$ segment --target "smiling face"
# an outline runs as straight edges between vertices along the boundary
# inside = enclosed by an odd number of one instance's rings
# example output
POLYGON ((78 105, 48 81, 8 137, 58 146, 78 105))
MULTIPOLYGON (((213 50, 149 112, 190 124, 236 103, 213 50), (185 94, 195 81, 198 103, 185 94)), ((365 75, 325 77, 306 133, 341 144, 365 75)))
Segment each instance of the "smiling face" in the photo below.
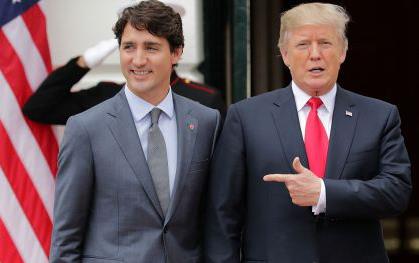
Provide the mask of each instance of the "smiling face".
POLYGON ((178 62, 182 53, 182 48, 178 48, 171 52, 167 39, 153 35, 146 30, 137 30, 128 23, 125 27, 121 38, 120 53, 120 62, 122 72, 127 81, 127 87, 135 94, 150 103, 156 105, 164 99, 170 87, 170 77, 173 65, 178 62))
POLYGON ((337 79, 341 63, 345 61, 346 53, 343 40, 339 36, 335 28, 327 25, 303 25, 287 32, 285 43, 281 51, 284 62, 289 68, 294 82, 304 91, 311 96, 319 96, 324 94, 331 90, 337 79))

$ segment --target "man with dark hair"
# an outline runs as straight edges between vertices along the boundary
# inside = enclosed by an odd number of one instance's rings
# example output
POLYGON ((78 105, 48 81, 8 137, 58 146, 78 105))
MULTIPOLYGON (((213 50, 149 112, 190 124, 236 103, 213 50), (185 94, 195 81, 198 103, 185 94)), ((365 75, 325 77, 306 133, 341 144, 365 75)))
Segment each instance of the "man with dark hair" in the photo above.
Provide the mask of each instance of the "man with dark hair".
MULTIPOLYGON (((25 116, 34 121, 47 124, 65 125, 69 117, 82 112, 116 95, 126 84, 107 81, 102 81, 91 87, 73 92, 71 89, 77 83, 93 68, 85 63, 85 54, 71 59, 64 65, 52 71, 31 96, 25 104, 22 110, 25 116)), ((226 106, 221 93, 217 88, 201 83, 194 82, 187 78, 183 78, 177 74, 176 70, 173 70, 171 75, 170 84, 172 91, 177 94, 188 98, 198 102, 208 107, 219 110, 223 118, 225 116, 226 106)))
MULTIPOLYGON (((113 52, 118 48, 118 40, 114 38, 112 39, 104 40, 89 48, 81 55, 71 59, 64 65, 51 72, 25 104, 22 110, 26 117, 34 121, 47 124, 59 124, 64 125, 70 117, 88 109, 114 96, 123 88, 125 84, 106 81, 99 82, 94 86, 76 91, 72 91, 72 87, 78 82, 92 69, 98 66, 113 52)), ((218 89, 204 84, 191 81, 178 75, 174 68, 170 78, 170 84, 172 91, 179 95, 183 96, 198 102, 208 107, 216 109, 220 111, 222 118, 225 114, 226 106, 221 93, 218 89)), ((170 5, 174 10, 180 14, 185 13, 178 5, 170 5)))
POLYGON ((143 263, 156 262, 201 262, 202 200, 209 162, 218 132, 220 117, 219 112, 173 93, 170 88, 170 75, 173 67, 179 60, 183 50, 183 36, 180 16, 169 7, 158 1, 150 0, 124 10, 114 28, 119 44, 121 70, 127 81, 126 86, 114 97, 88 110, 69 119, 60 151, 54 212, 54 225, 50 261, 55 262, 137 262, 143 263))

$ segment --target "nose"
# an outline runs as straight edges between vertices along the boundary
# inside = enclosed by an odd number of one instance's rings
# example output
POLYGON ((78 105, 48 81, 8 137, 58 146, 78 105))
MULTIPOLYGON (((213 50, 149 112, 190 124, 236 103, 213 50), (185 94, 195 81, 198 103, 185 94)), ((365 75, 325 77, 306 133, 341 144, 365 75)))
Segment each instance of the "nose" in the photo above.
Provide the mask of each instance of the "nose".
POLYGON ((320 58, 320 48, 318 44, 317 43, 313 43, 315 44, 312 44, 309 51, 309 55, 311 60, 319 60, 320 58))
POLYGON ((146 54, 141 50, 138 50, 135 54, 133 58, 133 64, 138 67, 140 67, 146 64, 147 60, 146 54))

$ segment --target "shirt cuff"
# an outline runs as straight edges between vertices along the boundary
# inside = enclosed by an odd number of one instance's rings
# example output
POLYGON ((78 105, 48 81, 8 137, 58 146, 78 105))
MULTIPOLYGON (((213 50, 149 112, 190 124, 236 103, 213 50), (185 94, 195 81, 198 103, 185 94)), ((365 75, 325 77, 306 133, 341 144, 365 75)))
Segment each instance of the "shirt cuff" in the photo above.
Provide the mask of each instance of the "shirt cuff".
POLYGON ((312 207, 312 211, 314 214, 315 215, 319 215, 320 213, 324 213, 326 210, 326 192, 324 182, 325 181, 321 180, 321 189, 319 199, 317 205, 313 206, 312 207))

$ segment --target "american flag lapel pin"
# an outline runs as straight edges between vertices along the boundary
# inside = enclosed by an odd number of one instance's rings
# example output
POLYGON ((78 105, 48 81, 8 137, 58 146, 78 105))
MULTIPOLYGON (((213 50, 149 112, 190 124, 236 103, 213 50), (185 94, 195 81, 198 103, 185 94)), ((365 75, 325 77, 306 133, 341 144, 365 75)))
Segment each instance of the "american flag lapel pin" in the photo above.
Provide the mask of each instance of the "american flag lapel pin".
POLYGON ((345 112, 346 117, 347 116, 353 117, 351 116, 354 114, 351 114, 353 113, 347 110, 345 112))
POLYGON ((188 126, 189 130, 193 131, 195 129, 195 125, 192 123, 191 122, 188 126))

